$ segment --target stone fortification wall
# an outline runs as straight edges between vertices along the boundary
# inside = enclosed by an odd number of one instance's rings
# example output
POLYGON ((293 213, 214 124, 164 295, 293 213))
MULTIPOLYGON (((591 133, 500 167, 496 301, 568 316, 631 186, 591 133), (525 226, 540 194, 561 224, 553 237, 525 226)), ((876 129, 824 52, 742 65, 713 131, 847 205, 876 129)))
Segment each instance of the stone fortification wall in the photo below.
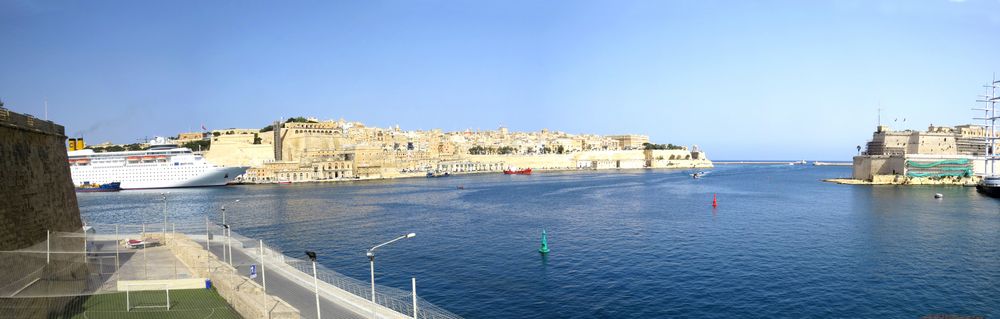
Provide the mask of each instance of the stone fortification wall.
POLYGON ((0 250, 15 250, 46 241, 46 230, 65 232, 80 231, 82 224, 67 159, 64 130, 62 126, 0 108, 0 198, 0 250))
MULTIPOLYGON (((66 236, 66 233, 80 232, 82 224, 67 159, 66 140, 63 126, 9 111, 0 105, 0 251, 32 250, 37 251, 80 251, 83 246, 82 237, 66 236), (47 231, 61 234, 57 239, 54 235, 49 245, 47 231)), ((10 253, 0 254, 0 284, 6 293, 3 297, 7 297, 35 281, 44 281, 69 294, 84 290, 87 277, 83 254, 59 254, 48 261, 43 253, 10 253)), ((22 299, 13 298, 0 300, 0 312, 20 318, 45 318, 58 314, 69 300, 50 301, 44 298, 22 299)))
POLYGON ((904 156, 876 155, 864 155, 862 156, 855 156, 853 160, 852 178, 860 180, 872 181, 873 177, 877 175, 902 175, 904 172, 904 156))
MULTIPOLYGON (((212 164, 226 166, 244 166, 261 167, 265 162, 274 161, 274 146, 267 143, 253 144, 253 135, 242 134, 244 135, 222 135, 212 138, 211 146, 210 150, 204 153, 205 158, 212 164)), ((271 134, 259 134, 266 136, 271 134)))

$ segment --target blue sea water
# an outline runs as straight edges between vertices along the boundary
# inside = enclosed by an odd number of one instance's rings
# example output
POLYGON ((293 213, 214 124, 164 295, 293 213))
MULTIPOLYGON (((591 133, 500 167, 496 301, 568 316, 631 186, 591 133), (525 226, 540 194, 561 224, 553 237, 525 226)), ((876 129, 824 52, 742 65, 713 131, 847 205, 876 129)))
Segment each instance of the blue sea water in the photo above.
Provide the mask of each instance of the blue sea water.
MULTIPOLYGON (((745 317, 807 318, 913 318, 935 313, 1000 317, 1000 201, 977 194, 973 188, 941 186, 849 186, 821 182, 825 178, 849 176, 850 167, 728 165, 713 169, 704 179, 691 179, 685 171, 645 170, 606 172, 542 172, 531 176, 479 175, 330 184, 259 185, 170 190, 168 208, 172 220, 199 222, 207 215, 218 222, 220 205, 240 198, 240 203, 227 206, 227 217, 236 232, 267 241, 293 255, 306 249, 318 251, 320 263, 363 281, 368 279, 367 247, 412 231, 418 236, 380 249, 376 263, 377 282, 408 291, 411 277, 417 277, 418 293, 431 302, 467 318, 722 318, 745 317), (547 230, 550 253, 542 256, 538 252, 541 230, 547 230), (711 208, 713 194, 718 194, 719 208, 711 208)), ((126 191, 118 193, 78 194, 84 219, 96 223, 162 222, 159 191, 126 191)))

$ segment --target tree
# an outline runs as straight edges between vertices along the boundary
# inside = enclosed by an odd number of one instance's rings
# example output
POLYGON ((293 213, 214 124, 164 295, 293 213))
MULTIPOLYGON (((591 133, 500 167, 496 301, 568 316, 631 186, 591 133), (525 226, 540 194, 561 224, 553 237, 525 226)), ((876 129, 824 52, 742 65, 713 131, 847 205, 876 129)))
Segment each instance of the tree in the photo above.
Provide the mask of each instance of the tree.
POLYGON ((643 143, 643 148, 646 150, 683 150, 686 148, 684 147, 679 145, 667 144, 661 144, 643 143))
POLYGON ((558 154, 562 154, 566 151, 565 150, 564 146, 560 145, 557 148, 557 152, 558 154))
POLYGON ((478 146, 471 147, 469 150, 469 154, 476 155, 485 155, 487 150, 482 146, 476 145, 478 146))
POLYGON ((193 141, 187 142, 182 145, 182 147, 188 148, 197 151, 205 151, 210 149, 210 147, 211 141, 207 140, 200 140, 196 141, 193 141))
POLYGON ((300 116, 298 117, 292 117, 286 120, 285 123, 316 123, 316 121, 312 121, 300 116))

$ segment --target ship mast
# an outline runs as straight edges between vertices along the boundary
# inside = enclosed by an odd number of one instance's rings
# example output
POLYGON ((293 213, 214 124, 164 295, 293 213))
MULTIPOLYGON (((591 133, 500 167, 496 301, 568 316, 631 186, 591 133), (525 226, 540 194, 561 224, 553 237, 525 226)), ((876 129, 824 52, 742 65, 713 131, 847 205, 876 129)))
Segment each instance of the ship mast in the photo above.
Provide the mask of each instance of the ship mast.
POLYGON ((984 118, 974 118, 984 120, 984 127, 986 134, 984 140, 986 147, 986 152, 985 161, 986 167, 985 172, 987 176, 992 176, 996 175, 994 167, 998 157, 995 149, 996 141, 1000 139, 997 135, 996 122, 1000 117, 996 112, 996 104, 1000 102, 1000 98, 997 94, 1000 87, 1000 82, 996 78, 995 73, 989 85, 983 85, 987 89, 986 95, 982 99, 976 101, 984 103, 984 107, 980 109, 976 109, 984 112, 984 118))

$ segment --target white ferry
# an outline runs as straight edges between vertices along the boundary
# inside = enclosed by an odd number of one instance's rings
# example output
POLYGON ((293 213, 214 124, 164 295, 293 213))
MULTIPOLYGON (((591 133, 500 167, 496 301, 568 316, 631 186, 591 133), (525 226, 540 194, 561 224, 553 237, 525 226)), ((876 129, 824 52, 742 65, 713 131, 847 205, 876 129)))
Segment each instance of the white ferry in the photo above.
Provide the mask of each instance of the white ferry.
POLYGON ((76 185, 120 182, 120 189, 178 188, 176 187, 224 186, 246 171, 247 167, 223 167, 210 164, 201 155, 193 153, 190 149, 167 143, 162 137, 150 142, 150 149, 143 151, 107 152, 97 153, 90 149, 69 151, 68 156, 73 182, 76 185))

